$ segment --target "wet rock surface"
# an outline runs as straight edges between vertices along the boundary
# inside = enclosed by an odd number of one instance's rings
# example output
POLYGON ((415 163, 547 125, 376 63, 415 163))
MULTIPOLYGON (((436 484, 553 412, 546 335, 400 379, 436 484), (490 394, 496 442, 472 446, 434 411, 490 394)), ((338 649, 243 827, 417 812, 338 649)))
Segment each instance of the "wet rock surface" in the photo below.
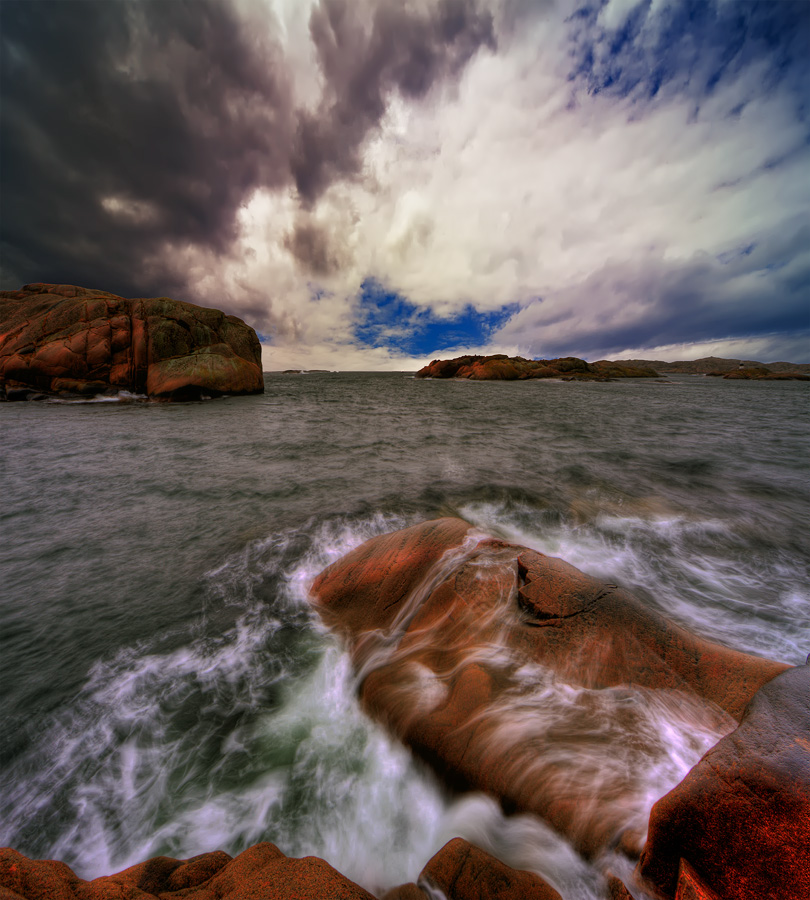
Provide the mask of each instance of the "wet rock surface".
POLYGON ((639 772, 666 749, 650 746, 647 715, 681 715, 687 732, 693 724, 719 735, 731 730, 757 689, 789 667, 699 639, 625 592, 588 576, 560 560, 474 532, 459 519, 440 519, 371 540, 325 570, 313 584, 313 593, 324 620, 347 637, 358 673, 363 704, 457 789, 480 789, 497 797, 506 810, 537 813, 590 858, 611 846, 637 857, 646 825, 639 772))
POLYGON ((206 853, 188 860, 155 857, 116 874, 86 881, 77 877, 68 866, 61 862, 31 860, 12 850, 0 850, 0 890, 4 900, 135 900, 173 900, 244 900, 249 897, 264 900, 292 900, 298 898, 331 898, 335 900, 375 900, 372 895, 343 876, 321 859, 314 857, 300 859, 288 858, 272 843, 259 843, 233 858, 221 851, 206 853))
POLYGON ((737 729, 717 743, 675 788, 657 802, 651 813, 648 839, 637 869, 642 881, 666 898, 689 896, 679 881, 694 880, 726 900, 774 900, 810 898, 810 668, 806 665, 787 670, 762 687, 751 700, 737 729))
POLYGON ((235 316, 169 298, 127 299, 109 293, 70 285, 30 284, 18 291, 0 292, 0 397, 10 400, 37 399, 43 396, 84 397, 123 392, 163 399, 184 400, 227 394, 261 393, 263 389, 260 343, 255 331, 235 316))
POLYGON ((441 891, 448 900, 561 900, 560 895, 539 877, 529 872, 513 869, 461 838, 456 838, 444 846, 427 864, 420 875, 419 884, 441 891))
MULTIPOLYGON (((206 853, 186 861, 158 856, 118 873, 88 881, 79 878, 64 862, 31 860, 12 850, 0 849, 0 896, 5 900, 148 900, 247 900, 375 900, 372 895, 317 857, 288 858, 272 843, 259 843, 234 858, 221 851, 206 853)), ((394 888, 384 895, 385 900, 426 900, 440 890, 448 900, 560 900, 560 895, 535 874, 510 868, 463 839, 456 838, 443 847, 426 865, 417 881, 394 888)))

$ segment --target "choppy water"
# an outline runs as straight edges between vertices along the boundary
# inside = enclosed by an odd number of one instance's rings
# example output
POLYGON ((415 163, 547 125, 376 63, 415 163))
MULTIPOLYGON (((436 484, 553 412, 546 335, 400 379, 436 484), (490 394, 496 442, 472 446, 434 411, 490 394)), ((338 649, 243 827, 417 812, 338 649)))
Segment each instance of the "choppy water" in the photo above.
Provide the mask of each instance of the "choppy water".
MULTIPOLYGON (((32 856, 65 859, 83 878, 108 873, 157 853, 181 857, 219 848, 235 853, 264 838, 291 855, 317 854, 375 893, 414 877, 444 842, 459 833, 514 865, 542 872, 570 900, 605 897, 600 867, 586 864, 561 840, 529 816, 506 817, 483 795, 453 797, 359 709, 347 655, 313 615, 307 601, 307 586, 324 566, 371 536, 439 515, 459 514, 482 529, 563 558, 591 574, 631 589, 667 614, 709 638, 792 663, 802 663, 810 650, 810 394, 804 383, 745 383, 691 377, 607 384, 418 381, 401 374, 268 375, 266 395, 172 406, 139 402, 2 404, 0 466, 0 841, 32 856)), ((676 782, 718 736, 711 726, 696 733, 664 702, 650 704, 644 720, 654 750, 644 764, 648 805, 676 782)))

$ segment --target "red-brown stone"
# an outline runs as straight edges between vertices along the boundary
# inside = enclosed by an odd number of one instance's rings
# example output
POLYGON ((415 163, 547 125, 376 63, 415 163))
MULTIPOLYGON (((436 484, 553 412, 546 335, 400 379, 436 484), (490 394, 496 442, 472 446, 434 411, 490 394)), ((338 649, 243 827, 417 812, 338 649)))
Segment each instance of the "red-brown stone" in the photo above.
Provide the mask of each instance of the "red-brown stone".
POLYGON ((153 858, 116 874, 85 881, 77 877, 68 866, 61 862, 31 860, 10 849, 0 849, 0 897, 4 900, 158 900, 374 900, 372 895, 343 876, 324 861, 316 857, 288 858, 271 843, 259 843, 233 858, 221 851, 203 854, 185 861, 162 857, 153 858))
MULTIPOLYGON (((577 762, 554 754, 554 735, 538 733, 522 704, 527 691, 519 673, 528 662, 538 664, 568 685, 597 690, 620 686, 678 693, 709 717, 718 706, 737 719, 756 690, 788 666, 701 640, 616 587, 599 582, 558 559, 474 533, 459 519, 440 519, 371 540, 325 570, 313 584, 313 594, 324 619, 348 638, 360 679, 364 705, 456 787, 481 789, 498 797, 507 809, 538 813, 589 856, 612 844, 634 856, 640 851, 641 833, 622 833, 635 800, 630 783, 604 782, 571 769, 577 762), (520 711, 517 719, 508 712, 510 705, 520 711)), ((582 704, 599 703, 598 694, 582 695, 582 704)), ((612 752, 608 743, 600 753, 612 752)))
POLYGON ((690 897, 685 886, 682 891, 678 878, 684 862, 688 876, 725 900, 808 900, 810 896, 810 666, 789 669, 763 686, 752 699, 737 729, 717 743, 676 787, 656 803, 651 813, 648 839, 638 867, 639 876, 663 898, 690 897))
POLYGON ((530 872, 511 868, 463 839, 457 837, 446 844, 427 864, 420 875, 419 883, 441 891, 448 900, 561 900, 560 894, 538 876, 530 872))
POLYGON ((18 291, 0 292, 0 397, 22 397, 36 392, 85 396, 124 390, 165 399, 191 399, 206 395, 257 393, 263 391, 261 348, 255 331, 239 319, 216 310, 165 298, 128 300, 106 292, 65 285, 31 284, 18 291))
POLYGON ((387 891, 381 896, 380 900, 431 900, 414 882, 409 882, 395 887, 387 891))
POLYGON ((675 900, 720 900, 717 894, 705 885, 691 866, 682 858, 679 868, 679 875, 675 900))

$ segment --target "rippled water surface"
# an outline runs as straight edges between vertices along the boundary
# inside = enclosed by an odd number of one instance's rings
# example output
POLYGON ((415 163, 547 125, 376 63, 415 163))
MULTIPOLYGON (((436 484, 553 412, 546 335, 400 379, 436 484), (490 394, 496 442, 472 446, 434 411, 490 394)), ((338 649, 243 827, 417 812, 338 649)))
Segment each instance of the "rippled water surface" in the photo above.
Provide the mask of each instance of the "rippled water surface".
MULTIPOLYGON (((753 652, 800 664, 810 651, 810 396, 807 383, 739 383, 692 377, 606 384, 419 381, 402 374, 267 375, 265 395, 180 405, 141 402, 0 404, 3 444, 0 453, 0 841, 32 856, 64 859, 83 877, 105 874, 160 852, 180 858, 219 848, 235 853, 261 839, 272 840, 290 855, 318 854, 375 893, 414 877, 443 842, 459 833, 511 863, 543 873, 570 900, 606 897, 600 867, 586 864, 560 839, 529 816, 506 817, 483 795, 452 796, 359 709, 347 655, 309 610, 307 588, 321 568, 369 537, 440 515, 460 515, 484 530, 563 558, 596 577, 621 584, 701 635, 753 652)), ((717 735, 686 733, 664 705, 648 716, 652 745, 667 749, 651 769, 650 803, 677 782, 717 735)))

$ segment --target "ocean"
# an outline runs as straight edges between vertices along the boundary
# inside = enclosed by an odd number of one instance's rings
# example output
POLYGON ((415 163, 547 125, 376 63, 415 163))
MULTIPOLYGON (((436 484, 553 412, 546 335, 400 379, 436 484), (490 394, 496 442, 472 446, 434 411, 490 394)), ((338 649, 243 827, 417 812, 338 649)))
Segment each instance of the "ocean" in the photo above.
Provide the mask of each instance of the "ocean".
MULTIPOLYGON (((288 856, 318 855, 375 894, 416 877, 427 860, 451 837, 462 835, 510 864, 540 872, 569 900, 607 897, 602 864, 584 862, 563 840, 530 816, 505 816, 490 797, 453 794, 360 709, 348 655, 308 605, 308 586, 323 567, 372 536, 442 515, 459 515, 482 530, 562 558, 599 579, 619 584, 698 634, 736 648, 800 664, 810 650, 810 389, 801 382, 752 382, 688 376, 600 383, 432 381, 401 373, 267 374, 265 395, 176 404, 122 401, 11 403, 0 405, 0 842, 33 857, 62 859, 87 879, 160 854, 183 858, 219 848, 234 854, 261 840, 274 841, 288 856)), ((721 733, 696 733, 663 714, 644 719, 656 752, 642 778, 649 805, 677 782, 721 733)))

